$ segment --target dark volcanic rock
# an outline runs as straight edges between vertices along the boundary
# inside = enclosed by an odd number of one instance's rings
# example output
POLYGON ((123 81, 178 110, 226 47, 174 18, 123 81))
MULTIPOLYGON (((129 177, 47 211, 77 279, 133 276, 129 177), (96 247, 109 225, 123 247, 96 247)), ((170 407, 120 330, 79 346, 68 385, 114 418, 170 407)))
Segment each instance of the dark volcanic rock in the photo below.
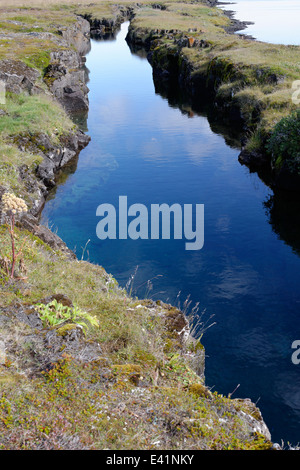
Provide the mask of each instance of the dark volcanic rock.
POLYGON ((28 66, 23 62, 19 60, 6 59, 0 61, 0 80, 5 81, 6 91, 18 94, 24 92, 31 94, 35 94, 41 91, 40 87, 36 83, 41 74, 36 70, 28 66))
POLYGON ((72 113, 80 111, 86 111, 89 107, 88 94, 89 90, 85 83, 86 77, 85 71, 83 69, 79 54, 76 51, 69 50, 65 51, 56 51, 51 54, 51 62, 47 68, 44 79, 48 85, 51 92, 58 100, 68 112, 72 113))
MULTIPOLYGON (((14 137, 14 143, 23 151, 28 151, 43 156, 43 162, 37 167, 36 174, 45 186, 43 193, 46 195, 47 189, 51 188, 56 185, 55 178, 56 173, 78 155, 81 150, 89 143, 90 137, 80 130, 60 137, 60 141, 58 144, 54 145, 48 135, 44 133, 22 135, 14 137)), ((27 187, 31 186, 37 188, 37 182, 34 182, 28 171, 27 171, 23 165, 20 175, 22 179, 26 181, 27 187)))
POLYGON ((52 93, 69 113, 83 111, 87 111, 89 107, 88 94, 89 90, 86 84, 86 73, 84 69, 85 58, 84 56, 90 49, 90 25, 88 21, 81 17, 77 17, 77 22, 67 28, 58 31, 62 36, 65 43, 73 48, 58 49, 50 53, 50 63, 45 72, 44 79, 52 93))
POLYGON ((90 42, 90 25, 88 21, 82 17, 78 16, 75 24, 63 29, 59 30, 59 32, 66 41, 73 46, 80 55, 81 58, 89 52, 91 47, 90 42))
POLYGON ((238 158, 239 162, 251 168, 258 168, 269 164, 269 159, 266 154, 263 153, 258 151, 252 151, 250 152, 246 150, 242 150, 239 155, 238 158))

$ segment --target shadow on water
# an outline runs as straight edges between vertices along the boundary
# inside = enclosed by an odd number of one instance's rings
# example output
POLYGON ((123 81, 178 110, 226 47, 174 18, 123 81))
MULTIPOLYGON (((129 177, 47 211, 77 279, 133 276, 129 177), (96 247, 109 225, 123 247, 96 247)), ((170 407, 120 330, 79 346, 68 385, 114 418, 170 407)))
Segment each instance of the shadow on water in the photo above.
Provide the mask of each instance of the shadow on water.
POLYGON ((153 80, 156 94, 167 100, 170 107, 178 109, 183 114, 191 118, 197 115, 207 119, 211 129, 213 132, 223 137, 227 145, 235 149, 240 149, 241 145, 242 129, 237 126, 231 126, 223 120, 218 118, 218 115, 215 109, 208 100, 204 100, 201 102, 195 103, 189 95, 177 83, 172 80, 167 80, 163 81, 153 73, 153 80))
POLYGON ((269 221, 273 231, 277 234, 279 238, 292 248, 293 252, 300 256, 300 194, 279 191, 281 192, 277 192, 264 202, 264 204, 269 221))
MULTIPOLYGON (((216 109, 211 103, 211 99, 203 95, 201 97, 197 95, 197 100, 193 99, 185 89, 179 85, 178 81, 172 76, 169 78, 164 78, 153 70, 152 75, 155 91, 156 94, 160 95, 163 99, 167 100, 168 104, 171 108, 175 108, 181 111, 181 113, 190 117, 199 116, 204 117, 208 120, 211 130, 215 133, 222 136, 229 147, 236 149, 240 149, 243 129, 241 124, 236 122, 234 126, 229 122, 224 121, 224 117, 220 118, 216 109)), ((128 44, 128 46, 132 54, 142 59, 147 59, 147 52, 145 49, 128 44)))

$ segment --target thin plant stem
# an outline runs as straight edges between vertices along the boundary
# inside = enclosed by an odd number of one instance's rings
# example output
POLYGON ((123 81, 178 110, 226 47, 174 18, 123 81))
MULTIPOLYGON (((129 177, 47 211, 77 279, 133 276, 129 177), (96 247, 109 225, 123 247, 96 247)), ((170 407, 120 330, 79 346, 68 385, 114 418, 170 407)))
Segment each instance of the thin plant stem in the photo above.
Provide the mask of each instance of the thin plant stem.
POLYGON ((15 261, 16 263, 15 248, 14 232, 15 224, 15 215, 13 214, 11 218, 11 227, 10 231, 12 250, 12 264, 11 273, 10 277, 12 278, 14 277, 15 261))
POLYGON ((11 239, 12 253, 12 264, 10 278, 12 279, 14 278, 14 274, 16 262, 18 258, 22 252, 24 245, 26 241, 27 237, 26 236, 18 252, 16 254, 15 239, 15 217, 14 213, 11 217, 10 232, 11 239))

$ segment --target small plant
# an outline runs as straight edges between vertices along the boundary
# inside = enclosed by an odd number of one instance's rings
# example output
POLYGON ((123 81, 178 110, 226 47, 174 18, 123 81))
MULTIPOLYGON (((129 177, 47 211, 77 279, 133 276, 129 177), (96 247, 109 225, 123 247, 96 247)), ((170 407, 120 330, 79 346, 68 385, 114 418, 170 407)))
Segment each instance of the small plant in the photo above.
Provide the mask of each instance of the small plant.
POLYGON ((132 295, 133 285, 134 280, 136 276, 138 268, 138 266, 136 266, 134 273, 131 275, 127 282, 125 287, 126 291, 130 297, 132 295))
POLYGON ((10 193, 5 193, 2 197, 3 212, 8 216, 9 220, 9 230, 11 241, 11 263, 9 263, 6 257, 3 257, 5 267, 7 274, 12 280, 14 277, 15 265, 22 252, 26 239, 25 238, 21 247, 18 252, 16 251, 15 238, 16 238, 15 231, 15 218, 16 214, 21 214, 27 212, 27 206, 24 200, 15 196, 14 194, 10 193))
POLYGON ((54 300, 47 304, 37 304, 36 306, 40 317, 43 323, 44 327, 55 327, 60 325, 66 322, 72 322, 83 327, 85 334, 88 326, 87 323, 97 327, 99 326, 99 323, 95 316, 90 315, 86 312, 78 308, 78 306, 70 307, 64 305, 58 302, 55 298, 54 300))
POLYGON ((267 151, 271 154, 273 163, 276 168, 280 168, 285 161, 290 171, 300 174, 300 152, 299 148, 300 140, 300 132, 299 128, 300 118, 300 108, 290 115, 280 120, 275 127, 267 143, 267 151))
POLYGON ((245 150, 246 150, 251 153, 256 152, 261 152, 263 149, 263 145, 265 137, 263 133, 260 129, 257 129, 250 133, 245 146, 245 150))

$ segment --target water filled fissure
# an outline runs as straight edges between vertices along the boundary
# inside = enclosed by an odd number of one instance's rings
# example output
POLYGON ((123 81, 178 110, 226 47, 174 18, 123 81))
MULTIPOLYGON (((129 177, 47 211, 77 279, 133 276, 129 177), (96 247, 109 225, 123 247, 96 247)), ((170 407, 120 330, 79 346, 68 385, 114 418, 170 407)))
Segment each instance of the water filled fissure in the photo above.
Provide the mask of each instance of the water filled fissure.
POLYGON ((195 112, 189 104, 165 97, 155 92, 150 65, 145 59, 131 52, 125 40, 128 26, 126 22, 115 40, 93 42, 86 64, 89 71, 90 108, 86 126, 92 142, 80 153, 76 168, 70 169, 47 202, 42 217, 80 258, 86 246, 85 256, 106 268, 123 287, 132 278, 131 288, 136 295, 160 299, 182 307, 186 299, 191 300, 190 311, 199 301, 199 317, 217 323, 204 334, 203 343, 206 349, 206 384, 221 393, 230 393, 240 384, 236 395, 257 400, 274 439, 296 441, 300 420, 299 370, 291 361, 291 345, 300 326, 299 313, 299 283, 300 267, 296 235, 291 226, 281 224, 285 206, 259 178, 237 162, 239 150, 229 136, 211 125, 204 112, 195 112), (128 205, 139 203, 150 209, 151 204, 203 204, 205 209, 204 226, 204 245, 201 250, 185 251, 185 240, 152 240, 99 240, 96 235, 97 207, 105 202, 117 208, 120 196, 127 196, 128 205))

